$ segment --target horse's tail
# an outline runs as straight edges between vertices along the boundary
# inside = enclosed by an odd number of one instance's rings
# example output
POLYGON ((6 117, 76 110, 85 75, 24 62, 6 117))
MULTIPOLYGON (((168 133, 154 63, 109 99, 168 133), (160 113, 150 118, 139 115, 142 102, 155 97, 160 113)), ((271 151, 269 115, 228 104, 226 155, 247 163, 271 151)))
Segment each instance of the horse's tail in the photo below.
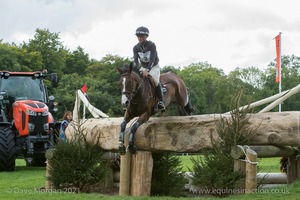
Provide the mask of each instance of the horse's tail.
POLYGON ((188 102, 187 103, 185 107, 184 108, 186 112, 187 114, 188 112, 188 116, 189 115, 193 114, 191 113, 194 112, 194 109, 191 103, 190 92, 188 87, 186 87, 187 91, 188 102))

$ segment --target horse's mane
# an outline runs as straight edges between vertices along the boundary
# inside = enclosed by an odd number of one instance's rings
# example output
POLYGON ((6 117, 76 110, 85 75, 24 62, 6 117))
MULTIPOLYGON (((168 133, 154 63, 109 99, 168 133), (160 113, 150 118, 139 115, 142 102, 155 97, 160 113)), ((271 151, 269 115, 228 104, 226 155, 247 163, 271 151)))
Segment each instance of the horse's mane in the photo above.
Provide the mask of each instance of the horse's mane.
MULTIPOLYGON (((130 65, 126 63, 126 64, 123 65, 122 69, 123 73, 129 73, 130 69, 130 65)), ((134 67, 133 66, 132 72, 137 73, 135 74, 140 75, 139 70, 138 68, 134 67)))

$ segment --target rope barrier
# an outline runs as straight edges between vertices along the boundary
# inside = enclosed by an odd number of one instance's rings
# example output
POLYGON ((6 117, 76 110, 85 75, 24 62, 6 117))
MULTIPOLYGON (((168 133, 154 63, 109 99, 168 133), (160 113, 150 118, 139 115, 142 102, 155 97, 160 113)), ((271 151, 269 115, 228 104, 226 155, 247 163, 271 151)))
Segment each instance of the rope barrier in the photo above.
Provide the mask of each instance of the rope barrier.
MULTIPOLYGON (((240 148, 241 148, 244 154, 246 159, 245 160, 243 159, 239 159, 242 160, 240 161, 247 162, 253 165, 257 165, 258 163, 259 162, 254 162, 250 161, 248 157, 246 151, 245 153, 245 149, 240 145, 236 145, 240 148)), ((245 146, 247 149, 251 149, 249 146, 245 145, 245 146)))

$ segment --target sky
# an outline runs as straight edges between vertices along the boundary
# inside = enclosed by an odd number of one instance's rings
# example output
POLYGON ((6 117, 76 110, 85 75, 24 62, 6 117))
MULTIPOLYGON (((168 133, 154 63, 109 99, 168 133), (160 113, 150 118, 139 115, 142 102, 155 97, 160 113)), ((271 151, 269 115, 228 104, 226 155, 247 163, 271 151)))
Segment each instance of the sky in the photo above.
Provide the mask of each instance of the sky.
POLYGON ((0 38, 5 42, 19 44, 23 42, 28 43, 33 37, 37 28, 42 29, 47 29, 52 33, 58 33, 64 46, 73 51, 80 45, 91 58, 99 60, 108 54, 117 55, 126 58, 132 58, 132 48, 138 42, 135 33, 136 28, 143 26, 147 27, 150 32, 148 39, 156 44, 161 67, 165 66, 184 67, 193 63, 206 62, 216 68, 223 69, 226 74, 238 67, 242 68, 251 66, 263 69, 276 58, 275 42, 274 37, 281 32, 281 45, 282 55, 293 55, 300 56, 300 14, 297 0, 156 0, 0 0, 0 38))

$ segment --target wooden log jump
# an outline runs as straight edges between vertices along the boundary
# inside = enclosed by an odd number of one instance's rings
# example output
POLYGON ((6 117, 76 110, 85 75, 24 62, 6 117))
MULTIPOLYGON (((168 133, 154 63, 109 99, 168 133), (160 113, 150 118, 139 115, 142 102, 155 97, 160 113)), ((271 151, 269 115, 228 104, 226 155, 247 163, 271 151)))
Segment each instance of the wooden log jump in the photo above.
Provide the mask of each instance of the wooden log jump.
POLYGON ((268 145, 266 146, 244 146, 238 145, 233 147, 231 151, 231 155, 235 160, 234 171, 240 172, 246 176, 245 184, 241 183, 239 187, 245 188, 246 193, 251 193, 257 189, 257 183, 261 184, 261 188, 268 188, 276 186, 281 186, 292 183, 295 180, 300 178, 300 162, 295 159, 299 152, 298 148, 287 146, 280 147, 268 145), (287 174, 283 173, 256 173, 257 167, 253 163, 258 157, 262 158, 275 157, 288 157, 289 161, 287 167, 287 174))
MULTIPOLYGON (((213 114, 209 115, 202 115, 178 117, 179 116, 165 117, 153 117, 147 122, 138 128, 135 138, 135 143, 139 152, 135 155, 139 158, 132 162, 132 158, 124 158, 121 160, 120 194, 125 195, 129 194, 137 196, 148 196, 150 193, 149 177, 152 172, 149 167, 151 164, 151 152, 186 152, 184 153, 197 152, 212 147, 211 140, 211 136, 218 141, 218 136, 216 127, 216 123, 222 118, 231 118, 231 115, 221 114, 213 114), (123 174, 128 174, 129 169, 137 169, 136 164, 140 168, 135 177, 135 181, 131 180, 135 176, 131 174, 131 178, 128 182, 128 176, 125 181, 123 174), (146 183, 140 176, 148 174, 146 183), (121 182, 128 184, 121 186, 121 182), (145 154, 139 154, 144 151, 145 154), (136 191, 134 193, 132 187, 136 191), (128 186, 130 181, 131 186, 128 186), (142 163, 148 163, 143 165, 142 163)), ((293 147, 299 147, 299 116, 298 112, 273 112, 271 113, 263 113, 251 114, 249 119, 250 129, 256 129, 256 135, 251 139, 250 144, 256 146, 267 145, 271 145, 279 147, 278 151, 280 155, 289 155, 294 153, 293 147)), ((101 119, 90 119, 80 122, 81 131, 87 136, 87 140, 92 143, 98 143, 102 149, 110 151, 118 151, 120 126, 123 118, 103 118, 101 119)), ((69 125, 66 131, 66 135, 69 140, 76 131, 76 125, 69 125)), ((128 123, 127 130, 129 130, 132 124, 128 123)), ((266 151, 264 156, 269 156, 268 151, 266 151)), ((259 152, 258 155, 262 154, 259 149, 255 149, 259 152)), ((255 170, 253 168, 251 174, 254 174, 255 170)), ((254 156, 253 152, 250 151, 249 153, 254 156)), ((236 157, 241 157, 237 153, 236 157)), ((295 172, 300 174, 300 170, 295 172)))
MULTIPOLYGON (((217 139, 216 123, 222 118, 230 118, 230 115, 214 114, 209 115, 182 116, 162 117, 153 117, 146 123, 139 127, 136 133, 135 139, 136 147, 140 150, 155 152, 164 152, 168 151, 177 152, 198 152, 203 149, 212 147, 210 137, 212 136, 217 139)), ((300 118, 298 112, 281 112, 263 113, 251 114, 249 121, 251 128, 256 129, 257 134, 250 141, 250 145, 272 145, 281 147, 284 146, 299 147, 298 119, 300 118)), ((118 150, 118 145, 120 126, 123 118, 104 118, 100 119, 86 119, 81 125, 83 132, 87 135, 87 139, 91 142, 97 142, 99 139, 99 144, 103 149, 113 151, 118 150)), ((74 126, 68 126, 66 133, 67 137, 71 137, 74 132, 74 126)), ((130 128, 130 122, 126 128, 130 128)))

